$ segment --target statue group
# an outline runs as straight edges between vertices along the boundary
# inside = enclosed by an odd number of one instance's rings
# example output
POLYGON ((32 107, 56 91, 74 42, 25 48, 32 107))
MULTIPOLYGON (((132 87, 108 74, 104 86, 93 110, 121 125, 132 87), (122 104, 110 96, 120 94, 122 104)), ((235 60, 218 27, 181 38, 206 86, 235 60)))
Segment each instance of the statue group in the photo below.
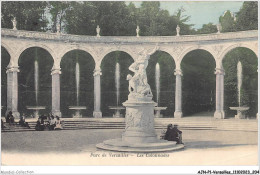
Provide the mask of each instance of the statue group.
POLYGON ((146 99, 144 98, 152 99, 153 96, 151 90, 150 86, 148 83, 146 71, 147 65, 148 67, 148 62, 150 58, 150 55, 154 53, 157 49, 158 51, 158 46, 156 46, 152 51, 148 52, 148 51, 144 49, 138 53, 139 55, 135 62, 130 65, 129 70, 133 72, 134 72, 134 76, 133 76, 129 74, 127 75, 127 79, 129 82, 129 90, 130 94, 129 95, 129 99, 146 99))

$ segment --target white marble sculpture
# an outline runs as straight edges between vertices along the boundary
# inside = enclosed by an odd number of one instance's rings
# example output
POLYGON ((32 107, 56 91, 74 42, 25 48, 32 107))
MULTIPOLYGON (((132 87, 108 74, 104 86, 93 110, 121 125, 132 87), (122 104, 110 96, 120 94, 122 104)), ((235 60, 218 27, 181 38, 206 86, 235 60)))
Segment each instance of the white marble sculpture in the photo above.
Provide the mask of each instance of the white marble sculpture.
POLYGON ((17 24, 16 17, 14 17, 12 21, 13 25, 13 30, 17 30, 17 26, 16 28, 17 24))
POLYGON ((97 35, 97 37, 100 37, 100 28, 98 24, 96 29, 97 35))
POLYGON ((56 26, 57 31, 55 32, 58 34, 62 33, 61 32, 60 24, 58 23, 56 26))
POLYGON ((131 76, 129 73, 127 76, 127 80, 129 80, 129 92, 130 92, 128 100, 139 100, 139 99, 143 100, 147 99, 151 100, 153 96, 147 79, 146 69, 148 65, 148 61, 150 57, 151 54, 155 52, 158 48, 158 46, 156 46, 151 52, 147 53, 147 52, 145 49, 139 52, 139 55, 136 61, 130 65, 129 70, 133 72, 134 72, 134 76, 131 76))
POLYGON ((137 26, 136 31, 137 37, 139 37, 139 33, 140 29, 139 26, 137 26))
POLYGON ((222 27, 220 23, 216 25, 217 27, 217 32, 219 35, 222 29, 222 27))
POLYGON ((178 24, 176 28, 177 36, 180 36, 180 28, 178 24))
POLYGON ((133 64, 132 63, 128 69, 135 73, 133 76, 128 74, 127 78, 129 81, 129 91, 130 93, 127 101, 122 104, 126 107, 125 125, 126 124, 125 130, 121 138, 115 139, 107 140, 102 143, 96 145, 98 148, 116 151, 144 152, 170 151, 180 149, 184 147, 184 145, 176 145, 176 143, 158 139, 154 127, 154 108, 157 104, 152 100, 153 95, 152 95, 150 87, 147 80, 146 68, 147 68, 150 55, 154 53, 158 48, 157 44, 156 47, 149 52, 147 49, 140 51, 138 57, 133 64))

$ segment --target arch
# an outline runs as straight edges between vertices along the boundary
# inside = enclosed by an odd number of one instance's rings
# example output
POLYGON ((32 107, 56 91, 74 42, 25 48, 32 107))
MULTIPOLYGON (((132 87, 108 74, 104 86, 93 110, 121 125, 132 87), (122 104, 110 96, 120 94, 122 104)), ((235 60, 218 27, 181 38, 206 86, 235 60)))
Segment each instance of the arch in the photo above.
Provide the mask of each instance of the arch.
MULTIPOLYGON (((212 55, 214 59, 216 64, 217 64, 216 57, 214 53, 210 48, 203 46, 192 46, 194 47, 190 47, 182 52, 179 57, 178 61, 181 66, 181 63, 184 57, 190 52, 196 50, 204 50, 208 52, 212 55)), ((176 66, 177 68, 177 65, 176 66)))
POLYGON ((102 62, 105 57, 112 52, 119 51, 127 53, 129 55, 130 55, 133 60, 134 61, 136 57, 137 56, 133 53, 132 52, 130 49, 124 48, 111 48, 107 50, 106 50, 99 61, 100 65, 101 65, 102 62))
POLYGON ((122 102, 126 101, 129 94, 128 87, 128 82, 126 78, 128 74, 132 74, 132 72, 128 69, 130 65, 134 62, 132 56, 127 53, 123 51, 116 50, 111 52, 105 56, 100 64, 100 69, 102 70, 101 83, 101 107, 102 115, 106 117, 110 117, 114 114, 113 110, 109 109, 109 106, 117 106, 118 104, 120 107, 122 102), (119 77, 116 81, 116 73, 117 71, 121 73, 117 74, 119 77))
POLYGON ((156 51, 161 51, 166 53, 170 55, 174 61, 175 65, 177 63, 177 59, 178 57, 176 53, 175 52, 171 52, 169 48, 162 47, 158 47, 160 48, 156 51))
POLYGON ((96 63, 96 61, 94 55, 88 48, 83 47, 73 46, 74 47, 70 47, 63 50, 63 52, 61 52, 61 55, 59 55, 60 60, 62 60, 64 56, 68 53, 72 51, 74 51, 78 50, 83 51, 91 55, 91 56, 96 63))
POLYGON ((43 44, 37 43, 32 43, 34 44, 29 44, 23 47, 18 51, 16 56, 18 57, 17 63, 22 53, 26 50, 30 48, 37 47, 41 48, 45 50, 52 56, 53 62, 55 62, 56 55, 54 51, 49 47, 43 44))
POLYGON ((239 47, 242 45, 236 44, 229 47, 230 48, 227 52, 222 59, 223 69, 225 70, 224 83, 225 90, 224 94, 225 94, 224 98, 225 104, 224 102, 225 118, 234 117, 236 112, 229 109, 230 106, 239 106, 238 89, 237 78, 238 80, 238 62, 242 63, 241 64, 242 70, 242 77, 241 75, 242 83, 240 89, 241 92, 240 97, 241 106, 245 105, 249 107, 249 109, 243 113, 248 116, 247 117, 251 118, 255 118, 257 112, 258 100, 258 87, 257 89, 258 79, 257 67, 258 60, 257 56, 253 50, 247 47, 239 47))
MULTIPOLYGON (((2 41, 1 45, 4 49, 5 47, 5 49, 8 53, 10 56, 11 57, 12 53, 12 49, 7 45, 9 44, 7 44, 3 42, 2 41)), ((11 60, 11 58, 9 59, 11 60)))
MULTIPOLYGON (((176 76, 174 75, 176 67, 176 65, 175 61, 172 56, 169 52, 164 51, 164 49, 159 49, 154 53, 150 56, 149 63, 146 70, 148 83, 149 84, 152 91, 153 96, 153 100, 156 102, 159 107, 167 107, 166 110, 162 110, 161 113, 163 117, 173 117, 173 116, 175 109, 175 94, 176 76)), ((158 117, 160 116, 155 116, 158 117)))
POLYGON ((234 44, 228 47, 221 53, 220 57, 219 57, 221 61, 224 59, 225 55, 231 51, 232 50, 236 48, 242 47, 247 48, 251 50, 255 53, 256 57, 258 57, 258 52, 257 47, 255 47, 252 45, 247 44, 243 43, 237 43, 239 44, 234 44))
POLYGON ((94 80, 93 71, 95 67, 95 61, 92 56, 84 50, 78 49, 70 49, 70 51, 66 52, 61 59, 60 66, 62 74, 60 76, 60 99, 64 102, 60 104, 60 109, 63 117, 71 117, 75 115, 75 111, 70 109, 69 106, 86 106, 88 110, 81 110, 79 114, 83 117, 88 117, 92 116, 94 108, 94 104, 92 99, 94 99, 94 80))
POLYGON ((199 115, 202 111, 203 115, 212 116, 214 111, 215 101, 215 96, 214 96, 216 85, 216 76, 214 72, 217 63, 212 54, 206 50, 202 49, 196 49, 189 52, 182 58, 181 67, 183 73, 182 90, 183 91, 182 100, 183 107, 182 110, 184 116, 195 115, 199 115))

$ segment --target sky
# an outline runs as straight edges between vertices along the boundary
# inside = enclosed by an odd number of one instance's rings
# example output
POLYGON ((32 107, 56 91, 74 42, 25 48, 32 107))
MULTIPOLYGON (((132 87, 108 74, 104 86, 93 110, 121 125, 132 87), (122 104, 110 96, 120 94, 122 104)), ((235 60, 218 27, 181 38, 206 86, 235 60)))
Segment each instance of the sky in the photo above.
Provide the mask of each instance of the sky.
MULTIPOLYGON (((203 1, 198 2, 184 1, 171 2, 169 1, 160 1, 161 7, 163 9, 165 9, 169 11, 172 16, 179 8, 183 7, 185 10, 185 12, 183 12, 183 15, 191 16, 189 21, 188 24, 194 24, 193 28, 197 29, 202 27, 203 24, 214 23, 212 24, 217 24, 220 16, 223 15, 226 10, 230 10, 233 14, 234 13, 238 12, 241 7, 242 7, 243 1, 217 1, 213 2, 203 1)), ((140 7, 141 3, 140 1, 134 1, 136 2, 132 2, 137 6, 135 7, 140 7)))

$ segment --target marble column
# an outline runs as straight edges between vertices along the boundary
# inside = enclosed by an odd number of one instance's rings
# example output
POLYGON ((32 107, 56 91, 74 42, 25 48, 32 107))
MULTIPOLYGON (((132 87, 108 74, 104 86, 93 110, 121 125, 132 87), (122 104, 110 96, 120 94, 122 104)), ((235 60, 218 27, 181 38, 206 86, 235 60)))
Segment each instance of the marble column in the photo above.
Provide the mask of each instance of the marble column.
POLYGON ((18 67, 8 67, 6 72, 7 74, 7 109, 6 114, 11 111, 12 111, 12 113, 15 118, 19 118, 20 116, 19 112, 18 111, 18 79, 17 74, 19 71, 18 67))
POLYGON ((215 75, 216 73, 216 110, 214 114, 214 118, 220 119, 224 119, 225 118, 224 105, 224 70, 219 68, 216 68, 215 75))
POLYGON ((182 110, 182 77, 181 79, 182 75, 182 71, 180 69, 176 69, 174 74, 176 77, 176 81, 175 98, 175 107, 174 118, 182 118, 183 115, 182 110))
POLYGON ((60 106, 60 76, 61 72, 60 69, 53 69, 51 74, 52 76, 52 113, 54 116, 58 116, 61 117, 60 106))
POLYGON ((93 117, 96 118, 102 118, 102 113, 100 109, 101 107, 101 86, 100 77, 102 74, 101 70, 99 69, 95 69, 94 72, 93 77, 94 75, 94 106, 93 117))

